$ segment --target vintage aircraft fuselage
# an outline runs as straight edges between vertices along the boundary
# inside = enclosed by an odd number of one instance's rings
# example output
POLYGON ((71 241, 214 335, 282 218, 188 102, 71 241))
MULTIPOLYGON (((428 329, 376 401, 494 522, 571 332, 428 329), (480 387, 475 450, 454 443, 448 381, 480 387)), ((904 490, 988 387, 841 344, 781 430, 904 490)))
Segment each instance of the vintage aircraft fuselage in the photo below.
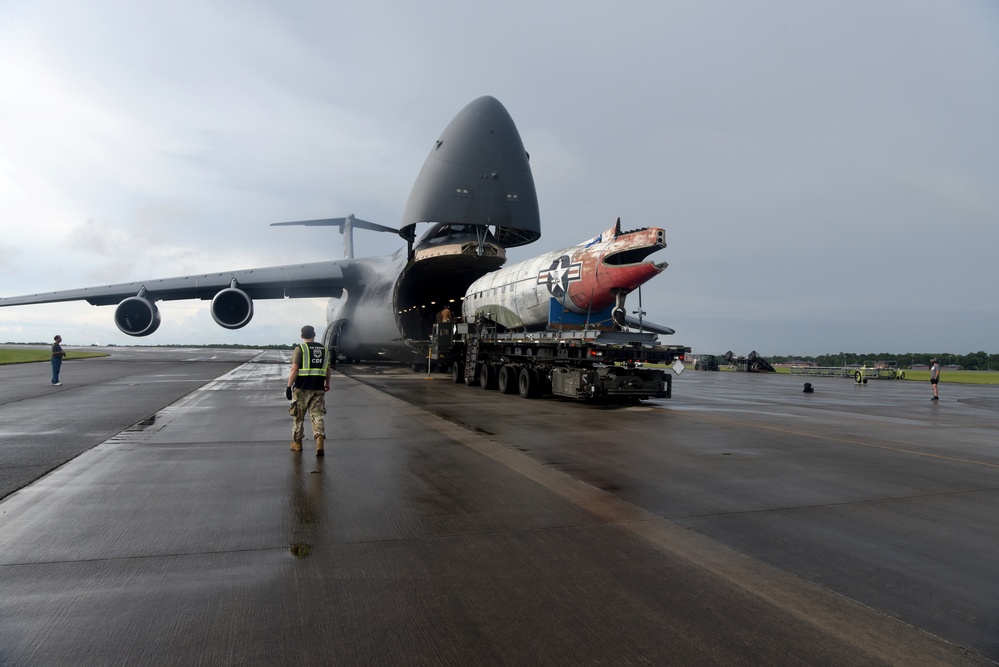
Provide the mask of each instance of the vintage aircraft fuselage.
POLYGON ((463 303, 463 316, 468 319, 478 316, 485 317, 508 329, 541 329, 549 324, 551 299, 557 301, 565 310, 583 316, 600 314, 613 306, 615 322, 624 323, 624 296, 665 269, 668 264, 643 261, 651 254, 666 246, 665 231, 660 228, 646 228, 622 233, 619 222, 599 236, 579 245, 548 253, 487 274, 470 285, 463 303))

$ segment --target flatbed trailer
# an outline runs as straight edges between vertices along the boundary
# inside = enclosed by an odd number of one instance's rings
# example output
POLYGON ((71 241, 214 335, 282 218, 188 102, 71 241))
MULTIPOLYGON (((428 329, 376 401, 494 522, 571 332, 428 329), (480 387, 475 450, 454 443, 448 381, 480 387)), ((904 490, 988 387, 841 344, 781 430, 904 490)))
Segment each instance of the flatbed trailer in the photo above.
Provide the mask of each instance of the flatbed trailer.
POLYGON ((691 350, 687 346, 658 344, 656 333, 591 329, 551 330, 518 332, 500 331, 488 320, 469 322, 436 324, 430 355, 432 361, 450 370, 454 382, 534 399, 546 394, 588 400, 671 398, 672 372, 682 373, 684 355, 691 350), (649 368, 650 364, 663 364, 673 369, 649 368))

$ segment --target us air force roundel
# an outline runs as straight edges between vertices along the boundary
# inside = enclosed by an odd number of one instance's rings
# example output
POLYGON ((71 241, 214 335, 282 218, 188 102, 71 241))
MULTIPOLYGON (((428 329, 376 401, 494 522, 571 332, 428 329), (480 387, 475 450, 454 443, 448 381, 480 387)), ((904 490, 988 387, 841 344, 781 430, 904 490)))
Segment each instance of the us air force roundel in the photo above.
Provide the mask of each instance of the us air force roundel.
POLYGON ((553 261, 549 268, 538 275, 538 284, 545 284, 550 294, 557 300, 563 300, 568 290, 569 283, 581 279, 581 263, 572 263, 569 255, 564 255, 553 261))

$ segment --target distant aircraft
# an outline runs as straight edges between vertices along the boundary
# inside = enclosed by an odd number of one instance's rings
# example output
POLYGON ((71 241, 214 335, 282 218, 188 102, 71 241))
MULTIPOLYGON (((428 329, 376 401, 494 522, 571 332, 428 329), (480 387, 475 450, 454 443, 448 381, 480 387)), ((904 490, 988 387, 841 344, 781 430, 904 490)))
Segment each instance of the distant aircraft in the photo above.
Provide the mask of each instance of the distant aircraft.
MULTIPOLYGON (((474 100, 459 112, 436 141, 413 186, 398 229, 350 217, 279 223, 274 225, 336 226, 343 234, 345 259, 133 282, 0 299, 0 306, 84 300, 93 305, 115 305, 114 320, 120 331, 132 336, 149 336, 161 324, 157 300, 211 299, 210 312, 216 323, 227 329, 239 329, 252 321, 254 299, 329 297, 324 342, 349 359, 390 359, 413 363, 426 358, 427 344, 436 315, 445 305, 461 303, 470 285, 504 265, 507 248, 528 244, 540 238, 540 220, 537 196, 527 153, 511 116, 499 101, 487 95, 474 100), (353 258, 353 229, 397 233, 407 244, 390 256, 353 258), (417 223, 430 223, 430 228, 416 241, 417 223)), ((623 295, 663 269, 666 265, 638 264, 642 281, 578 283, 574 278, 574 265, 593 252, 578 255, 568 249, 527 261, 544 264, 548 272, 535 271, 533 281, 552 287, 551 296, 577 314, 595 306, 604 307, 599 291, 614 293, 618 310, 615 322, 623 323, 623 295), (579 293, 578 285, 588 285, 594 297, 590 303, 579 293)), ((638 238, 635 231, 621 236, 619 224, 591 242, 614 250, 602 254, 621 264, 638 262, 665 244, 660 230, 644 230, 661 241, 629 251, 616 238, 638 238)), ((611 275, 611 270, 593 265, 592 270, 600 277, 611 275)))

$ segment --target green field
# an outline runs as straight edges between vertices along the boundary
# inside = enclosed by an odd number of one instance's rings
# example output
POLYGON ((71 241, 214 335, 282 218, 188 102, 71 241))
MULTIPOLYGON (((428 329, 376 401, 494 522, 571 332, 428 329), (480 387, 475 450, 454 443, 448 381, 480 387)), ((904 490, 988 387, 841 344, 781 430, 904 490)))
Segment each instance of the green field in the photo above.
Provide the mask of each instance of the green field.
MULTIPOLYGON (((940 377, 941 384, 952 383, 990 385, 999 385, 999 372, 991 371, 943 370, 940 377)), ((905 370, 905 381, 918 381, 929 382, 929 370, 905 370)))
MULTIPOLYGON (((944 370, 941 375, 941 383, 951 383, 989 385, 999 385, 999 371, 988 371, 944 370)), ((47 361, 52 357, 48 349, 0 349, 0 365, 6 364, 40 362, 47 361)), ((904 369, 905 375, 905 381, 928 382, 929 378, 929 370, 912 370, 904 369)), ((71 360, 111 356, 107 353, 97 352, 68 351, 66 359, 71 360)), ((779 365, 776 369, 779 374, 790 374, 790 368, 779 365)), ((650 363, 650 367, 668 368, 669 367, 650 363)), ((876 380, 884 382, 889 380, 876 380)))
MULTIPOLYGON (((25 363, 48 361, 51 357, 51 352, 46 349, 0 349, 0 365, 6 364, 25 363)), ((107 353, 99 352, 85 352, 69 351, 64 359, 73 360, 97 357, 104 357, 111 356, 107 353)))
MULTIPOLYGON (((941 383, 977 384, 982 385, 999 385, 999 371, 945 370, 941 372, 941 383)), ((901 369, 905 375, 905 381, 929 382, 929 370, 917 370, 901 369)), ((790 367, 780 366, 776 368, 778 373, 785 374, 790 374, 790 367)), ((870 379, 869 381, 886 382, 890 380, 880 380, 870 379)))

